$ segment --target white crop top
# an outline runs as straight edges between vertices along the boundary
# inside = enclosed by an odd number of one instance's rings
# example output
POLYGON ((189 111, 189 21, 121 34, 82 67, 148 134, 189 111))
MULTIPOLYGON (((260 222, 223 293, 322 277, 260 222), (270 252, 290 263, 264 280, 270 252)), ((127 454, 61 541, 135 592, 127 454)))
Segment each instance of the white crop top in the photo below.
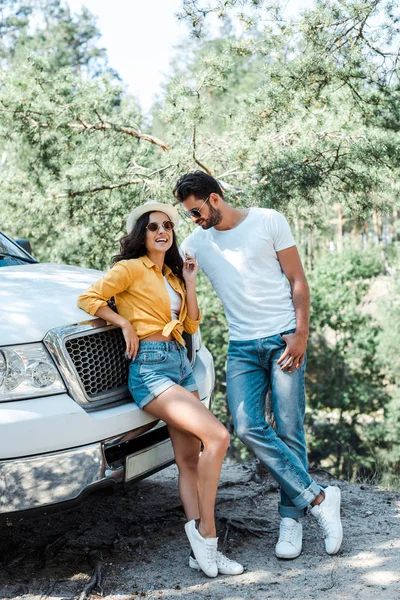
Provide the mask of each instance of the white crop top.
POLYGON ((170 285, 164 275, 164 280, 166 288, 170 298, 171 316, 172 320, 178 319, 180 313, 182 301, 180 296, 170 285))

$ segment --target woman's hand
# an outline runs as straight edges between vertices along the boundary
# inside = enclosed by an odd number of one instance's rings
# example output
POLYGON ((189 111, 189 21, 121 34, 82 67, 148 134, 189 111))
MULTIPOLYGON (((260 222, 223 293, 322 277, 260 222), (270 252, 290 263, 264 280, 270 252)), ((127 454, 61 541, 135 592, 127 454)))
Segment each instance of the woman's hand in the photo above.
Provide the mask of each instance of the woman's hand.
POLYGON ((123 333, 126 344, 126 356, 134 360, 138 351, 139 343, 139 339, 131 323, 128 320, 121 328, 123 333))
POLYGON ((191 283, 195 283, 198 270, 198 266, 196 260, 192 257, 187 254, 186 255, 185 261, 183 265, 182 274, 184 280, 186 284, 191 283))
POLYGON ((126 344, 126 357, 135 359, 139 345, 139 339, 131 323, 126 319, 114 311, 107 305, 99 308, 95 314, 97 316, 114 325, 117 327, 121 328, 126 344))

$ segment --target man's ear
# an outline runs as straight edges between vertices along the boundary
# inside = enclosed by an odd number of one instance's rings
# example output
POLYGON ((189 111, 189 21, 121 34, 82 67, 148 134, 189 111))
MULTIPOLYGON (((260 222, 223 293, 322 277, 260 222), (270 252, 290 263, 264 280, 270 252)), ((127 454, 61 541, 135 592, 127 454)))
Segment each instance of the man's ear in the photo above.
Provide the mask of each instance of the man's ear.
POLYGON ((215 208, 220 204, 222 200, 221 196, 217 193, 212 193, 209 198, 209 202, 210 202, 213 208, 215 208))

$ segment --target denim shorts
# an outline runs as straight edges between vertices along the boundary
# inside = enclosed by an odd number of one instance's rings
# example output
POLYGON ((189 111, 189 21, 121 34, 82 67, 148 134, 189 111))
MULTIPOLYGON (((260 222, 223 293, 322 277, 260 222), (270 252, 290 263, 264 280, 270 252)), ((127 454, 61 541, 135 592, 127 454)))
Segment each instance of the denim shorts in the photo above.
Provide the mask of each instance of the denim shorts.
POLYGON ((128 381, 128 387, 134 401, 140 408, 144 408, 148 403, 172 386, 177 384, 192 392, 198 390, 193 374, 191 366, 187 356, 185 347, 176 341, 165 342, 153 341, 142 341, 139 345, 139 349, 135 359, 130 362, 128 381))

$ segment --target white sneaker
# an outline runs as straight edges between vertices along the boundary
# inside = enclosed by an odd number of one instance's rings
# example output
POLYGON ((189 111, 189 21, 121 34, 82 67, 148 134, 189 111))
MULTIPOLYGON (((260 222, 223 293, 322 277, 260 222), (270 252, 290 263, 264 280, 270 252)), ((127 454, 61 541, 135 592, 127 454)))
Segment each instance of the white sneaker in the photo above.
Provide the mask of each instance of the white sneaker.
POLYGON ((342 542, 343 534, 340 516, 340 502, 341 494, 340 489, 336 486, 329 486, 323 490, 325 497, 321 504, 313 506, 310 511, 312 515, 316 518, 323 531, 325 540, 325 549, 328 554, 336 554, 339 550, 342 542))
POLYGON ((203 538, 197 529, 193 519, 185 524, 185 531, 198 564, 201 570, 209 577, 216 577, 218 573, 218 569, 216 559, 218 538, 203 538))
POLYGON ((291 518, 282 518, 280 524, 280 533, 278 541, 275 548, 275 553, 278 558, 289 559, 293 559, 299 556, 302 550, 302 527, 301 523, 291 518))
MULTIPOLYGON (((222 552, 217 551, 216 556, 216 561, 219 573, 225 575, 238 575, 243 573, 244 569, 243 565, 235 561, 229 559, 221 553, 222 552)), ((191 556, 189 558, 189 566, 193 569, 200 570, 200 567, 196 559, 191 556)))

